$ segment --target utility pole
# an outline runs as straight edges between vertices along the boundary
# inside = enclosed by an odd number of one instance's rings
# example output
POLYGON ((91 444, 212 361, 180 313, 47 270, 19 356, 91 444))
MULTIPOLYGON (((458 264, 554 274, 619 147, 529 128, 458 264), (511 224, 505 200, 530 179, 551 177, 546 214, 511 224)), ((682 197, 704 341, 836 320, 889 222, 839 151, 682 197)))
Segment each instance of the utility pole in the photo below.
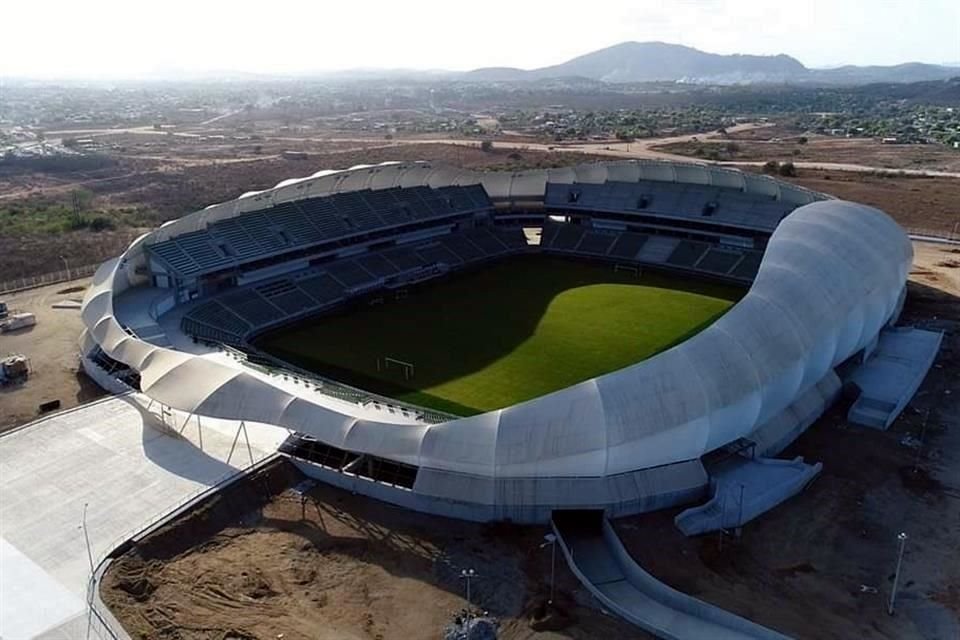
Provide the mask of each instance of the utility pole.
POLYGON ((541 549, 547 546, 551 546, 551 561, 550 584, 550 596, 547 604, 553 605, 555 590, 555 574, 556 552, 556 547, 557 539, 556 535, 552 533, 548 533, 544 537, 545 542, 540 545, 541 549))
POLYGON ((465 579, 466 585, 467 612, 468 620, 471 615, 471 610, 472 606, 471 599, 471 580, 477 577, 475 570, 471 568, 472 569, 462 569, 460 575, 461 579, 465 579))
POLYGON ((84 535, 90 570, 91 579, 94 572, 94 566, 90 542, 88 532, 86 519, 88 507, 88 503, 84 503, 83 507, 81 527, 84 535))
POLYGON ((899 548, 898 557, 888 608, 888 614, 892 616, 894 613, 894 607, 897 590, 906 541, 908 537, 904 531, 898 534, 897 539, 899 542, 899 548))

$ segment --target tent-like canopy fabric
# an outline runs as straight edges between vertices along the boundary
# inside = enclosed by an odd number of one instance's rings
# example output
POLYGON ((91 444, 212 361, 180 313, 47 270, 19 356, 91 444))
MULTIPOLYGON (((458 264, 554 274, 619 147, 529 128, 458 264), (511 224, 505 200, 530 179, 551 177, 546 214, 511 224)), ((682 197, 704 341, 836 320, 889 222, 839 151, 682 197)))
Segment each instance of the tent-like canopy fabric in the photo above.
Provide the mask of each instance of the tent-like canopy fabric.
POLYGON ((541 200, 547 183, 601 183, 607 181, 637 182, 642 180, 690 183, 740 189, 748 194, 777 199, 797 205, 801 205, 824 199, 823 195, 796 185, 780 182, 768 176, 747 173, 714 165, 677 163, 657 160, 639 159, 577 165, 573 167, 512 172, 482 172, 426 162, 388 162, 376 165, 362 165, 339 171, 321 171, 304 178, 284 180, 271 189, 258 192, 249 192, 234 200, 212 205, 166 224, 151 234, 151 242, 158 242, 205 228, 213 222, 284 202, 348 191, 422 186, 439 187, 454 185, 482 184, 493 200, 541 200))
MULTIPOLYGON (((912 260, 911 244, 902 229, 883 212, 863 205, 811 197, 811 203, 799 207, 780 224, 771 237, 757 277, 745 297, 708 328, 692 338, 652 358, 604 376, 504 409, 434 425, 370 421, 367 413, 344 403, 324 403, 275 387, 267 377, 241 367, 148 344, 125 331, 113 315, 113 295, 128 286, 124 255, 99 268, 83 303, 84 350, 99 346, 105 353, 141 372, 142 392, 158 401, 191 414, 277 424, 315 437, 327 444, 443 472, 490 478, 562 478, 611 476, 696 459, 705 453, 755 431, 820 382, 831 369, 866 346, 896 312, 912 260)), ((420 183, 441 184, 462 180, 465 172, 414 163, 363 168, 363 180, 350 176, 350 188, 363 188, 369 180, 381 185, 395 184, 408 175, 420 183)), ((529 176, 482 174, 496 194, 509 194, 516 184, 533 190, 529 176)), ((310 191, 345 187, 340 173, 311 178, 310 191)), ((590 169, 595 173, 640 172, 644 164, 615 163, 590 169)), ((708 180, 712 167, 679 170, 708 180)))

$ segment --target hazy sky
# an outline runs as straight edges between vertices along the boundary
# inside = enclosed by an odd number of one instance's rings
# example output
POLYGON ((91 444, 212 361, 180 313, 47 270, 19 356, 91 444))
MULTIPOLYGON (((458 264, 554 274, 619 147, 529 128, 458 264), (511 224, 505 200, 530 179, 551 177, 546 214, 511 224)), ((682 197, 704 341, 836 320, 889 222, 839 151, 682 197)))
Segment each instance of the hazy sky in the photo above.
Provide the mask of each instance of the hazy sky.
POLYGON ((465 3, 450 0, 319 0, 297 1, 123 0, 4 0, 0 5, 1 76, 113 77, 179 69, 290 72, 364 67, 469 69, 484 66, 535 67, 562 62, 570 57, 625 40, 674 42, 717 53, 790 54, 809 66, 851 64, 892 64, 907 61, 960 62, 960 0, 734 0, 605 0, 553 1, 493 0, 465 3))

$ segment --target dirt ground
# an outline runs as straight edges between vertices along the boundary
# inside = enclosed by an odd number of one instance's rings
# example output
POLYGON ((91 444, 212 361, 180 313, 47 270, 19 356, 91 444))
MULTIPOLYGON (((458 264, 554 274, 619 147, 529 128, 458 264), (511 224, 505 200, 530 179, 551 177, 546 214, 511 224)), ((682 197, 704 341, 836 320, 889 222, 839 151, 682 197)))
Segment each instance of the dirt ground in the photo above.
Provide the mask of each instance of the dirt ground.
MULTIPOLYGON (((848 425, 839 409, 826 415, 783 455, 824 462, 824 472, 805 492, 745 527, 741 538, 683 537, 672 523, 677 509, 619 520, 615 525, 633 555, 650 571, 670 585, 799 639, 953 639, 960 628, 960 509, 960 251, 949 246, 915 243, 916 256, 904 321, 948 332, 941 354, 914 401, 887 433, 848 425), (896 533, 909 533, 896 615, 888 616, 885 609, 896 556, 896 533)), ((293 490, 278 495, 257 515, 238 518, 213 536, 179 538, 179 548, 127 554, 110 569, 101 594, 135 638, 278 638, 438 638, 445 623, 465 605, 459 569, 475 567, 474 602, 503 620, 502 638, 626 638, 647 636, 593 608, 590 598, 561 561, 558 565, 558 603, 569 616, 564 629, 536 633, 529 618, 544 596, 550 556, 538 547, 546 529, 476 525, 420 515, 327 487, 315 486, 305 507, 293 490)))
POLYGON ((882 144, 879 139, 834 137, 788 131, 779 126, 733 133, 725 140, 683 142, 654 146, 656 150, 692 157, 708 157, 711 152, 718 153, 723 160, 746 161, 760 161, 825 162, 864 165, 893 170, 904 169, 917 169, 937 171, 960 171, 960 152, 942 145, 932 144, 918 144, 906 145, 882 144), (799 142, 801 136, 808 138, 806 143, 799 142))
POLYGON ((175 541, 151 541, 118 559, 108 570, 101 587, 102 598, 133 638, 199 640, 283 638, 287 640, 411 640, 441 637, 443 629, 467 606, 460 569, 473 568, 479 576, 471 584, 472 605, 499 618, 504 640, 576 638, 649 638, 621 621, 578 603, 575 598, 587 599, 574 579, 561 567, 558 602, 565 614, 539 623, 564 629, 536 632, 531 626, 531 617, 547 596, 545 577, 549 575, 549 551, 538 548, 546 529, 487 526, 420 515, 319 484, 308 491, 305 503, 296 491, 288 490, 271 500, 258 512, 234 519, 212 536, 193 535, 194 523, 174 524, 175 541))
POLYGON ((81 299, 90 279, 76 281, 47 286, 2 297, 13 311, 33 312, 38 320, 36 326, 9 333, 0 333, 0 357, 17 353, 28 356, 31 372, 25 383, 0 387, 0 432, 38 417, 38 405, 46 401, 59 400, 63 409, 79 405, 102 395, 102 390, 79 370, 78 341, 82 328, 79 309, 55 309, 51 306, 56 302, 81 299))
POLYGON ((244 192, 271 188, 284 179, 307 176, 321 169, 342 168, 369 163, 426 160, 477 169, 518 169, 569 165, 598 159, 587 154, 501 149, 485 152, 476 147, 435 143, 400 145, 381 140, 372 148, 365 142, 352 143, 346 151, 342 143, 315 143, 306 159, 286 159, 278 156, 235 158, 231 161, 208 158, 204 161, 174 157, 151 159, 121 157, 114 167, 92 174, 88 173, 48 175, 35 173, 0 176, 0 206, 16 205, 27 208, 43 203, 70 205, 72 192, 79 187, 94 194, 89 208, 110 217, 111 210, 136 208, 135 227, 119 224, 116 229, 98 232, 87 230, 58 234, 32 234, 0 235, 0 281, 56 271, 63 268, 62 255, 75 267, 97 263, 119 253, 136 237, 150 228, 211 204, 235 198, 244 192))
POLYGON ((687 539, 672 525, 678 509, 626 519, 616 523, 632 554, 656 576, 675 587, 797 638, 826 639, 956 638, 960 632, 960 453, 960 270, 959 250, 931 244, 915 244, 916 261, 903 321, 948 331, 939 359, 910 406, 886 433, 847 424, 840 410, 830 412, 783 454, 823 462, 823 472, 805 492, 745 527, 742 539, 721 541, 718 535, 687 539), (885 614, 897 552, 896 534, 902 530, 909 534, 897 611, 892 617, 885 614), (920 454, 905 438, 919 439, 924 431, 920 454))
POLYGON ((849 172, 798 169, 798 177, 785 179, 811 189, 849 200, 877 207, 886 212, 905 228, 925 229, 938 234, 948 234, 952 232, 960 236, 960 179, 860 174, 849 172))

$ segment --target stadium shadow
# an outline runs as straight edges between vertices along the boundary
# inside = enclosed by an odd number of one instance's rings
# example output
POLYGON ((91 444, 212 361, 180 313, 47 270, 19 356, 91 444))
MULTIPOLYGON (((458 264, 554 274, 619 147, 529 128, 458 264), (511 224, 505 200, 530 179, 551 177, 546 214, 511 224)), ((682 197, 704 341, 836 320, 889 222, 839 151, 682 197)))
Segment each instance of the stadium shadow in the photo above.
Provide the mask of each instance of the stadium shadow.
POLYGON ((130 396, 118 396, 125 402, 137 410, 141 417, 141 442, 145 457, 158 466, 178 476, 198 483, 211 484, 238 470, 200 449, 189 439, 177 433, 177 431, 160 423, 154 414, 150 413, 130 396))
MULTIPOLYGON (((433 396, 424 391, 478 372, 516 351, 532 337, 553 303, 562 295, 575 289, 602 284, 639 284, 647 288, 687 292, 735 301, 743 295, 743 288, 647 271, 639 281, 634 274, 613 271, 610 267, 567 259, 538 256, 524 256, 506 260, 483 269, 412 289, 407 298, 371 307, 366 301, 257 338, 255 346, 293 365, 367 390, 460 415, 471 415, 488 409, 433 396), (410 382, 403 378, 403 361, 413 364, 415 374, 410 382), (382 365, 385 356, 395 359, 389 366, 382 365)), ((571 321, 569 341, 575 344, 577 335, 589 330, 589 322, 603 317, 604 308, 585 309, 581 325, 571 321)), ((526 353, 519 367, 528 367, 531 375, 543 375, 544 363, 539 354, 526 353)), ((718 315, 713 315, 694 328, 659 345, 658 351, 673 346, 713 322, 718 315)), ((623 358, 613 346, 614 359, 623 358)))

